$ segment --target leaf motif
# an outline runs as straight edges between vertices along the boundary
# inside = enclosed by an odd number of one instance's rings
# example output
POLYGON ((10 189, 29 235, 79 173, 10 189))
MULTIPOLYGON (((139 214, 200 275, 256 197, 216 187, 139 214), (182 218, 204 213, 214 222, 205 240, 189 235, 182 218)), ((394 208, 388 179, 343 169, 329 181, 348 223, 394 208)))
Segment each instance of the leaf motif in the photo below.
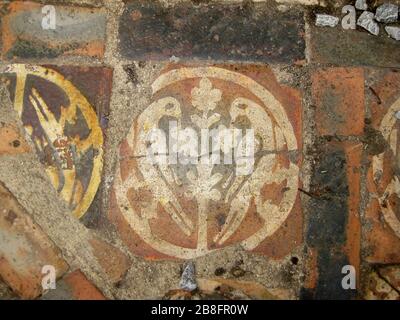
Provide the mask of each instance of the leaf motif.
POLYGON ((207 78, 202 78, 198 87, 193 88, 191 92, 192 98, 192 102, 193 106, 202 111, 205 112, 216 109, 217 103, 222 99, 222 92, 218 89, 212 89, 212 85, 211 81, 207 78))

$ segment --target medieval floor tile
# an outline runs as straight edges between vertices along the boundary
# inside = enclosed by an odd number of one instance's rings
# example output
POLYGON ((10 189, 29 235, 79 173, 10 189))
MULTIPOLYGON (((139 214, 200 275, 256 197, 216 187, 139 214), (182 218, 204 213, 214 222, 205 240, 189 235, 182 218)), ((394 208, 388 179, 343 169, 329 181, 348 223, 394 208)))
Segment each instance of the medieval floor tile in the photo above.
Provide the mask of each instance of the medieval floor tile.
POLYGON ((395 290, 399 292, 400 290, 400 266, 396 265, 398 266, 389 266, 380 268, 379 271, 380 276, 388 282, 395 290))
POLYGON ((0 77, 0 143, 0 156, 13 156, 33 152, 32 148, 29 145, 25 138, 23 130, 19 128, 16 119, 12 115, 12 103, 9 98, 7 90, 7 86, 9 85, 9 81, 0 77))
POLYGON ((316 108, 316 119, 317 133, 320 135, 362 135, 364 132, 364 116, 365 112, 364 95, 364 71, 360 68, 329 68, 325 69, 318 69, 312 76, 312 92, 313 98, 316 108))
MULTIPOLYGON (((381 36, 373 36, 366 31, 354 30, 343 30, 340 25, 335 28, 327 28, 315 27, 312 21, 310 28, 310 44, 308 48, 310 52, 310 61, 315 63, 330 64, 337 66, 364 66, 389 67, 400 68, 400 56, 394 52, 398 52, 398 44, 395 40, 391 39, 387 36, 385 31, 381 31, 381 36)), ((342 16, 339 11, 336 16, 342 16)), ((312 13, 312 17, 310 21, 314 20, 312 13)))
POLYGON ((318 152, 312 177, 309 195, 311 196, 308 211, 309 218, 306 225, 307 232, 306 237, 306 243, 309 248, 308 274, 301 297, 307 299, 350 299, 356 296, 357 290, 346 290, 342 285, 343 276, 342 271, 343 267, 347 265, 353 266, 358 280, 360 264, 361 232, 361 226, 359 210, 360 202, 360 183, 362 144, 350 142, 326 142, 318 146, 318 152))
POLYGON ((47 265, 54 266, 57 276, 61 276, 68 270, 68 266, 60 256, 57 248, 55 248, 51 241, 32 220, 29 215, 19 204, 12 194, 0 183, 0 276, 21 298, 28 299, 37 298, 42 292, 42 268, 47 265))
MULTIPOLYGON (((400 109, 400 63, 398 43, 385 32, 386 23, 378 22, 381 34, 374 36, 362 28, 344 30, 342 8, 349 0, 219 0, 215 1, 145 0, 80 0, 44 1, 0 0, 0 219, 0 299, 38 298, 45 299, 216 299, 400 299, 400 178, 399 133, 400 109), (55 265, 58 278, 55 289, 42 291, 42 265, 55 265), (330 15, 329 27, 316 27, 318 14, 330 15)), ((365 9, 372 12, 387 0, 375 0, 356 12, 356 21, 365 9)), ((394 6, 389 21, 397 15, 394 6)))
POLYGON ((99 239, 94 238, 88 241, 91 245, 97 260, 109 278, 112 282, 116 283, 121 280, 130 266, 130 262, 127 256, 118 249, 111 245, 99 239))
POLYGON ((372 272, 368 277, 367 286, 365 291, 364 299, 369 300, 400 300, 400 294, 384 279, 379 276, 376 272, 372 272))
POLYGON ((73 300, 104 300, 105 298, 101 292, 85 277, 83 273, 78 270, 67 275, 62 279, 69 287, 72 293, 73 300))
POLYGON ((18 64, 13 64, 1 75, 8 80, 8 87, 14 107, 34 145, 38 156, 60 196, 69 206, 73 214, 79 218, 87 213, 98 190, 100 184, 103 165, 103 149, 104 135, 103 131, 107 125, 112 78, 112 70, 107 68, 60 66, 38 66, 18 64))
POLYGON ((168 258, 189 259, 198 257, 238 243, 247 250, 261 253, 274 258, 282 258, 302 243, 302 217, 298 192, 302 142, 302 116, 301 95, 298 90, 279 84, 268 67, 256 65, 199 65, 169 65, 152 84, 153 96, 151 103, 133 122, 130 131, 120 147, 120 157, 114 181, 111 203, 110 217, 117 225, 121 234, 134 253, 147 258, 158 259, 168 258), (219 135, 210 140, 213 128, 219 135), (213 153, 216 159, 208 156, 213 153))
POLYGON ((367 134, 367 141, 369 145, 370 165, 368 175, 368 189, 370 197, 366 215, 367 228, 365 230, 366 246, 368 250, 368 261, 376 263, 400 263, 400 184, 399 180, 400 168, 400 158, 399 154, 400 146, 399 131, 400 121, 396 115, 400 108, 400 73, 386 70, 379 75, 374 75, 374 81, 370 87, 374 95, 369 99, 368 104, 371 115, 371 124, 367 134))
POLYGON ((180 58, 195 58, 221 60, 255 61, 292 63, 296 61, 305 59, 304 23, 302 13, 294 10, 283 12, 277 10, 274 3, 220 3, 212 4, 202 3, 195 6, 191 3, 185 2, 166 7, 158 1, 129 1, 120 21, 120 48, 123 56, 137 60, 154 59, 168 59, 172 56, 180 58))
POLYGON ((9 124, 4 124, 4 125, 0 123, 0 156, 5 155, 14 155, 24 153, 31 152, 31 149, 19 129, 15 125, 9 124))
POLYGON ((21 59, 52 58, 70 55, 79 56, 102 57, 105 49, 106 23, 106 14, 104 10, 74 6, 51 6, 51 9, 47 8, 43 4, 26 1, 14 1, 3 7, 0 13, 2 51, 3 59, 21 59), (49 21, 44 18, 44 12, 47 12, 49 21), (54 25, 50 22, 54 18, 54 25))
POLYGON ((51 290, 46 293, 42 298, 44 300, 104 300, 106 299, 99 289, 94 286, 85 276, 79 269, 73 272, 68 274, 59 281, 57 282, 57 286, 55 290, 51 290))

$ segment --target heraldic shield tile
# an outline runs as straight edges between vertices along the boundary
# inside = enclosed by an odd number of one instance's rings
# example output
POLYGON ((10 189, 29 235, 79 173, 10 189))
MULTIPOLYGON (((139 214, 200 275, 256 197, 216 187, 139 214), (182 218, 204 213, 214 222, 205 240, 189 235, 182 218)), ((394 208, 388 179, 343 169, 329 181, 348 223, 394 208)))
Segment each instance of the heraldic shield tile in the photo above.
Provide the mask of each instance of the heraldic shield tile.
POLYGON ((228 246, 240 245, 246 250, 261 253, 274 258, 282 258, 302 242, 302 217, 299 200, 299 173, 301 162, 301 130, 302 124, 301 95, 299 91, 278 83, 272 71, 267 66, 253 65, 182 65, 170 64, 151 84, 152 98, 147 107, 134 119, 129 132, 121 144, 111 198, 110 218, 118 227, 121 235, 133 252, 148 259, 190 259, 202 256, 228 246))
POLYGON ((108 112, 111 89, 112 69, 91 67, 53 66, 38 66, 19 64, 12 64, 0 76, 9 88, 10 97, 14 104, 14 108, 21 120, 25 130, 30 138, 43 165, 53 185, 61 197, 69 206, 73 215, 79 218, 83 217, 90 207, 96 195, 100 184, 103 165, 103 130, 106 126, 106 116, 108 112))
POLYGON ((368 134, 376 139, 371 139, 369 151, 371 163, 368 178, 369 201, 366 213, 366 220, 370 227, 366 229, 365 236, 368 255, 367 260, 373 263, 400 263, 400 138, 400 73, 392 71, 383 71, 374 75, 374 82, 371 86, 375 93, 369 102, 369 106, 371 114, 371 127, 368 134))

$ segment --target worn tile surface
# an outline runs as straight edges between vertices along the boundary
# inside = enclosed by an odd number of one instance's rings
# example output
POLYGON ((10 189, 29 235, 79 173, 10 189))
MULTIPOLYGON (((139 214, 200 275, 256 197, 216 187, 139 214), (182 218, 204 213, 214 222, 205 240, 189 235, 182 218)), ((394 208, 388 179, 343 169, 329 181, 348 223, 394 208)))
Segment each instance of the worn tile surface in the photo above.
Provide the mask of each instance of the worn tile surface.
POLYGON ((0 276, 12 289, 16 293, 21 297, 27 299, 35 298, 42 293, 42 267, 46 265, 50 265, 54 266, 58 276, 63 275, 68 270, 68 266, 60 256, 58 249, 53 245, 51 241, 41 229, 34 223, 29 215, 19 204, 15 198, 4 185, 0 182, 0 276))
POLYGON ((106 128, 112 77, 112 70, 105 68, 77 67, 33 66, 19 64, 9 65, 3 75, 7 81, 11 99, 27 133, 31 138, 41 162, 45 165, 49 177, 63 200, 68 203, 74 215, 81 218, 88 210, 96 194, 100 183, 103 164, 103 146, 104 138, 102 130, 106 128))
POLYGON ((94 286, 85 276, 80 270, 77 270, 68 274, 59 281, 58 281, 56 290, 52 290, 46 293, 42 298, 44 300, 105 300, 104 296, 99 289, 94 286))
MULTIPOLYGON (((117 169, 112 196, 113 205, 110 213, 134 252, 149 258, 172 258, 189 259, 204 255, 229 245, 240 244, 245 248, 277 258, 283 256, 301 243, 302 221, 298 198, 299 168, 301 157, 301 95, 297 90, 279 85, 270 69, 260 66, 170 65, 152 84, 153 95, 152 102, 134 121, 126 138, 121 144, 119 165, 117 169), (177 165, 153 166, 146 155, 146 133, 155 127, 167 131, 170 120, 176 120, 180 129, 191 127, 199 133, 201 129, 212 129, 222 125, 228 128, 253 129, 255 138, 255 163, 246 175, 239 175, 238 166, 244 166, 238 161, 226 165, 222 158, 220 164, 184 164, 178 158, 177 165)), ((199 140, 197 151, 200 156, 202 151, 199 140)))
POLYGON ((115 283, 121 280, 125 275, 130 265, 129 258, 117 248, 106 242, 99 239, 93 238, 89 242, 93 250, 95 256, 97 260, 109 278, 115 283))
POLYGON ((371 113, 371 136, 375 146, 369 149, 371 163, 368 174, 368 188, 370 195, 366 216, 369 225, 366 229, 367 246, 369 251, 368 261, 378 263, 400 263, 400 214, 399 154, 400 142, 398 137, 400 121, 395 115, 400 109, 400 76, 398 72, 384 71, 375 76, 371 88, 374 94, 369 101, 368 105, 371 113))
POLYGON ((309 261, 309 278, 301 297, 308 299, 348 299, 355 296, 356 290, 344 290, 341 284, 342 278, 342 267, 346 265, 352 265, 359 276, 361 229, 359 213, 360 197, 360 173, 362 144, 329 142, 319 144, 317 151, 316 164, 314 168, 310 190, 309 217, 306 227, 306 244, 310 248, 309 261))
POLYGON ((104 10, 90 8, 67 6, 55 6, 56 24, 54 29, 49 30, 43 29, 42 24, 44 15, 42 12, 43 4, 26 1, 17 1, 4 5, 0 13, 1 15, 2 41, 2 53, 3 59, 21 59, 54 58, 63 55, 68 55, 98 57, 102 57, 105 49, 106 23, 106 15, 104 10))
POLYGON ((318 28, 311 25, 310 40, 310 47, 309 47, 311 58, 315 63, 332 64, 339 66, 365 66, 388 67, 400 68, 400 57, 396 53, 399 49, 399 44, 385 35, 385 31, 381 31, 381 35, 376 37, 364 31, 354 30, 343 30, 340 25, 335 28, 318 28))
POLYGON ((400 300, 400 296, 398 292, 389 284, 391 283, 386 282, 384 278, 380 277, 378 273, 374 272, 369 275, 368 279, 366 292, 364 298, 366 300, 400 300))
POLYGON ((23 133, 19 130, 15 124, 4 124, 6 123, 0 125, 0 138, 1 136, 0 145, 0 155, 11 155, 20 154, 24 153, 31 152, 31 148, 30 147, 23 136, 23 133))
MULTIPOLYGON (((0 205, 5 209, 0 225, 0 263, 0 298, 36 297, 41 294, 40 276, 27 276, 59 252, 74 272, 57 279, 57 289, 44 292, 43 299, 349 299, 399 299, 400 232, 398 130, 400 87, 399 42, 388 37, 381 22, 379 36, 370 35, 365 29, 343 30, 340 21, 336 27, 315 27, 315 14, 323 13, 342 18, 341 8, 352 1, 283 0, 237 1, 124 0, 120 1, 74 0, 53 1, 57 20, 55 30, 42 29, 44 1, 0 1, 0 179, 6 188, 0 205), (223 162, 234 148, 222 139, 217 147, 221 163, 213 165, 197 162, 209 155, 213 141, 198 139, 205 129, 252 129, 255 133, 255 162, 233 157, 232 163, 223 162), (158 140, 147 137, 155 129, 163 129, 166 144, 159 143, 155 158, 180 160, 176 163, 148 163, 147 151, 158 140), (190 279, 196 279, 197 289, 190 293, 181 281, 188 259, 191 263, 190 279), (196 138, 184 141, 169 131, 171 123, 196 138), (189 159, 189 165, 172 147, 175 141, 189 159), (349 270, 347 281, 355 275, 351 288, 343 285, 349 270)), ((372 12, 386 0, 368 1, 368 10, 372 12)), ((239 147, 244 140, 231 138, 239 147)))
POLYGON ((364 93, 364 71, 360 68, 328 68, 326 69, 320 69, 313 74, 312 79, 312 91, 313 99, 316 109, 316 124, 318 135, 362 135, 364 132, 364 116, 365 112, 364 93))
POLYGON ((218 3, 214 4, 201 3, 196 5, 188 2, 179 3, 167 7, 158 1, 129 1, 120 21, 120 48, 123 56, 139 60, 148 59, 167 59, 172 56, 189 59, 198 58, 204 59, 257 61, 274 62, 293 62, 304 59, 305 53, 304 27, 302 13, 294 11, 279 12, 272 3, 261 3, 255 4, 250 2, 235 4, 218 3), (284 30, 281 24, 285 24, 284 30))

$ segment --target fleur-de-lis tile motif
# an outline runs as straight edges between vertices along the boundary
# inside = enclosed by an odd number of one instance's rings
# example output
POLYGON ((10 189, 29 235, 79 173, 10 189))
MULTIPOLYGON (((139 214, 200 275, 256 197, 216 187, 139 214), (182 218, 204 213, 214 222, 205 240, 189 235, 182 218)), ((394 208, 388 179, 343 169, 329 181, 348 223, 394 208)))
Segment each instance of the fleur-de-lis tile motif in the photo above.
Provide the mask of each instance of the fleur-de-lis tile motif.
MULTIPOLYGON (((238 242, 247 249, 252 250, 281 226, 291 212, 298 194, 298 166, 289 159, 288 153, 297 151, 297 141, 291 125, 281 104, 264 88, 250 78, 226 69, 214 67, 182 68, 169 71, 157 78, 152 85, 153 92, 157 97, 134 121, 122 148, 127 152, 117 168, 114 189, 115 198, 112 207, 120 213, 136 235, 157 252, 170 257, 185 259, 190 259, 201 256, 229 245, 229 241, 238 242), (146 135, 151 129, 165 127, 165 123, 173 119, 177 130, 184 130, 188 128, 199 137, 201 132, 209 130, 252 130, 258 154, 253 169, 243 175, 239 175, 239 169, 244 169, 246 160, 234 158, 231 163, 200 161, 193 163, 149 163, 145 157, 134 157, 130 156, 146 154, 146 135), (251 210, 256 210, 258 218, 253 231, 238 240, 232 240, 246 222, 246 217, 251 210), (264 197, 266 185, 285 185, 280 202, 274 202, 264 197), (155 202, 155 206, 142 205, 130 198, 131 193, 136 195, 143 189, 150 193, 149 202, 155 202), (184 90, 180 95, 177 89, 172 95, 166 89, 176 86, 184 90)), ((209 137, 204 140, 222 157, 236 148, 244 150, 248 146, 246 133, 242 137, 231 134, 232 145, 222 143, 212 146, 213 138, 209 137)), ((199 159, 205 155, 199 149, 199 159)), ((219 141, 223 138, 217 134, 215 138, 219 141)), ((172 135, 168 141, 175 141, 172 135)))
POLYGON ((200 81, 199 86, 192 89, 191 93, 193 106, 200 110, 204 112, 211 111, 215 109, 222 96, 222 92, 218 89, 213 89, 211 81, 207 78, 202 78, 200 81))
POLYGON ((199 86, 192 89, 191 93, 193 106, 203 112, 201 117, 195 114, 191 116, 191 120, 200 128, 208 128, 220 120, 221 116, 217 113, 213 113, 209 116, 209 112, 214 110, 217 106, 218 102, 220 102, 222 97, 222 92, 218 89, 213 88, 211 81, 207 78, 202 78, 200 81, 199 86))

